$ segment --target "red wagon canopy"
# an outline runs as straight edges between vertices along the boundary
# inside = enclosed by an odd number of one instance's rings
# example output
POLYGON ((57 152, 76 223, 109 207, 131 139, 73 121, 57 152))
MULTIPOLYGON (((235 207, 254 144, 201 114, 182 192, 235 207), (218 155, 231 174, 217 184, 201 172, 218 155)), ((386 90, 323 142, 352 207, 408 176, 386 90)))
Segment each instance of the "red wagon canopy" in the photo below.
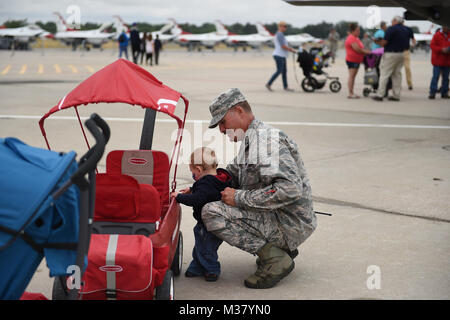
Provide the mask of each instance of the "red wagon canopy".
POLYGON ((177 165, 184 126, 189 103, 187 99, 180 93, 165 85, 146 70, 127 60, 123 59, 118 60, 106 66, 88 78, 67 94, 48 112, 39 120, 39 126, 46 142, 48 148, 50 148, 44 127, 44 121, 52 114, 60 110, 74 107, 86 142, 89 149, 89 145, 78 113, 77 106, 95 103, 124 103, 152 109, 156 111, 165 113, 176 120, 179 129, 170 160, 170 169, 177 149, 176 155, 175 168, 172 186, 175 188, 177 165), (179 98, 183 99, 185 107, 184 111, 183 120, 174 114, 179 98))
POLYGON ((45 119, 57 111, 68 108, 93 103, 126 103, 132 105, 138 105, 144 108, 150 108, 167 114, 177 121, 179 128, 184 126, 184 119, 182 120, 174 114, 177 103, 181 97, 185 103, 185 116, 188 108, 188 101, 178 92, 165 85, 144 69, 129 61, 124 59, 120 59, 103 68, 81 83, 74 89, 65 96, 47 113, 40 119, 39 123, 42 134, 46 137, 44 126, 45 119))

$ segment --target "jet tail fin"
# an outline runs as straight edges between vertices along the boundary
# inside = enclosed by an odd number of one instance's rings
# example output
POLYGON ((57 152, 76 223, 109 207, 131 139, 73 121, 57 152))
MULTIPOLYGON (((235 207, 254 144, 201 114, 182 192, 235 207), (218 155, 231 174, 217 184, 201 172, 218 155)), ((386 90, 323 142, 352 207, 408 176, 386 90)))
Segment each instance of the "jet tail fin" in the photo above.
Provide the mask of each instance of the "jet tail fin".
POLYGON ((118 35, 123 32, 129 33, 129 29, 128 27, 125 23, 120 16, 116 15, 112 17, 115 19, 114 26, 116 30, 116 34, 118 35))
POLYGON ((105 31, 107 29, 114 24, 112 23, 114 22, 105 22, 107 23, 103 23, 99 28, 98 31, 101 32, 105 31))
POLYGON ((174 22, 171 20, 169 20, 169 23, 168 23, 162 27, 159 31, 159 33, 163 34, 165 32, 171 30, 174 26, 174 22))
POLYGON ((213 23, 215 24, 216 32, 219 35, 229 35, 230 33, 220 20, 217 20, 213 23))
POLYGON ((58 32, 64 32, 68 30, 67 24, 62 16, 59 12, 54 12, 53 14, 57 17, 56 22, 57 33, 58 32))
POLYGON ((172 24, 172 26, 170 30, 170 33, 173 35, 178 35, 183 34, 185 33, 181 27, 176 23, 175 19, 171 18, 169 19, 168 19, 172 24))
POLYGON ((267 29, 262 23, 258 22, 256 25, 257 30, 258 34, 262 35, 263 36, 273 36, 273 34, 267 30, 267 29))

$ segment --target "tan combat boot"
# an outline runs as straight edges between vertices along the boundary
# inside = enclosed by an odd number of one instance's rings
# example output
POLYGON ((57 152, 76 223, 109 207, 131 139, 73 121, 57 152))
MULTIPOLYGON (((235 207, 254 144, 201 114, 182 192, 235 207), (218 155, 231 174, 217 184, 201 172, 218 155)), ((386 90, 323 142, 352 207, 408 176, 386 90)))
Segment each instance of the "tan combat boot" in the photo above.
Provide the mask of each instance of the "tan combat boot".
POLYGON ((281 279, 285 277, 293 270, 295 265, 293 259, 283 250, 270 243, 268 243, 258 251, 257 254, 260 259, 260 264, 256 272, 244 281, 246 287, 259 289, 270 288, 276 285, 281 279))

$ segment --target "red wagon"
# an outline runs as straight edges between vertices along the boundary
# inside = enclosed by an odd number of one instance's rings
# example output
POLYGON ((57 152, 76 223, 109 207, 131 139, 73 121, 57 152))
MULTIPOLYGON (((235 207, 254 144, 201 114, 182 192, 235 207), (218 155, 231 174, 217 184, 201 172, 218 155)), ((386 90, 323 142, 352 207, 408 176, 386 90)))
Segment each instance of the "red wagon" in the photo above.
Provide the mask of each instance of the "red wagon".
POLYGON ((181 214, 181 207, 169 194, 176 189, 176 175, 178 159, 188 106, 188 100, 180 93, 166 86, 147 71, 126 60, 121 59, 103 68, 84 81, 59 101, 39 122, 42 133, 50 150, 44 127, 45 119, 54 113, 64 109, 74 108, 84 136, 84 130, 79 117, 78 108, 88 104, 103 103, 123 103, 146 108, 139 150, 112 150, 106 157, 106 172, 95 174, 96 186, 94 216, 89 220, 89 229, 92 233, 88 254, 88 263, 77 288, 75 276, 55 278, 53 289, 53 299, 174 299, 173 276, 180 274, 182 262, 182 235, 180 230, 181 214), (173 118, 178 126, 177 136, 171 157, 161 151, 152 150, 152 141, 156 112, 163 112, 173 118), (181 118, 175 115, 175 110, 180 99, 184 101, 184 114, 181 118), (173 165, 173 178, 170 185, 169 173, 173 165))

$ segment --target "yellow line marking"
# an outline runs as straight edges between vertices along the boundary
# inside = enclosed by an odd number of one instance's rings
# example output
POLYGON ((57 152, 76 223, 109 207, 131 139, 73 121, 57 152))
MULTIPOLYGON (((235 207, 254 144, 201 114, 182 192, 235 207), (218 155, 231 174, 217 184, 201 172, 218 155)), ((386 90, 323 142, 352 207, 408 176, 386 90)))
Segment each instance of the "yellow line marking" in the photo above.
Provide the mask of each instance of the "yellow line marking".
POLYGON ((6 75, 9 71, 11 69, 11 65, 8 65, 1 73, 2 75, 6 75))
POLYGON ((95 70, 93 70, 95 69, 90 66, 85 66, 85 67, 90 73, 94 73, 95 70))
POLYGON ((54 64, 54 66, 56 73, 61 73, 61 69, 58 64, 54 64))
POLYGON ((71 65, 68 65, 68 66, 72 71, 74 73, 78 73, 78 71, 75 66, 71 65))
POLYGON ((24 74, 25 73, 27 69, 27 65, 23 65, 20 71, 19 70, 19 74, 24 74))
POLYGON ((38 74, 42 74, 44 70, 44 66, 41 64, 39 64, 39 67, 37 72, 38 74))

